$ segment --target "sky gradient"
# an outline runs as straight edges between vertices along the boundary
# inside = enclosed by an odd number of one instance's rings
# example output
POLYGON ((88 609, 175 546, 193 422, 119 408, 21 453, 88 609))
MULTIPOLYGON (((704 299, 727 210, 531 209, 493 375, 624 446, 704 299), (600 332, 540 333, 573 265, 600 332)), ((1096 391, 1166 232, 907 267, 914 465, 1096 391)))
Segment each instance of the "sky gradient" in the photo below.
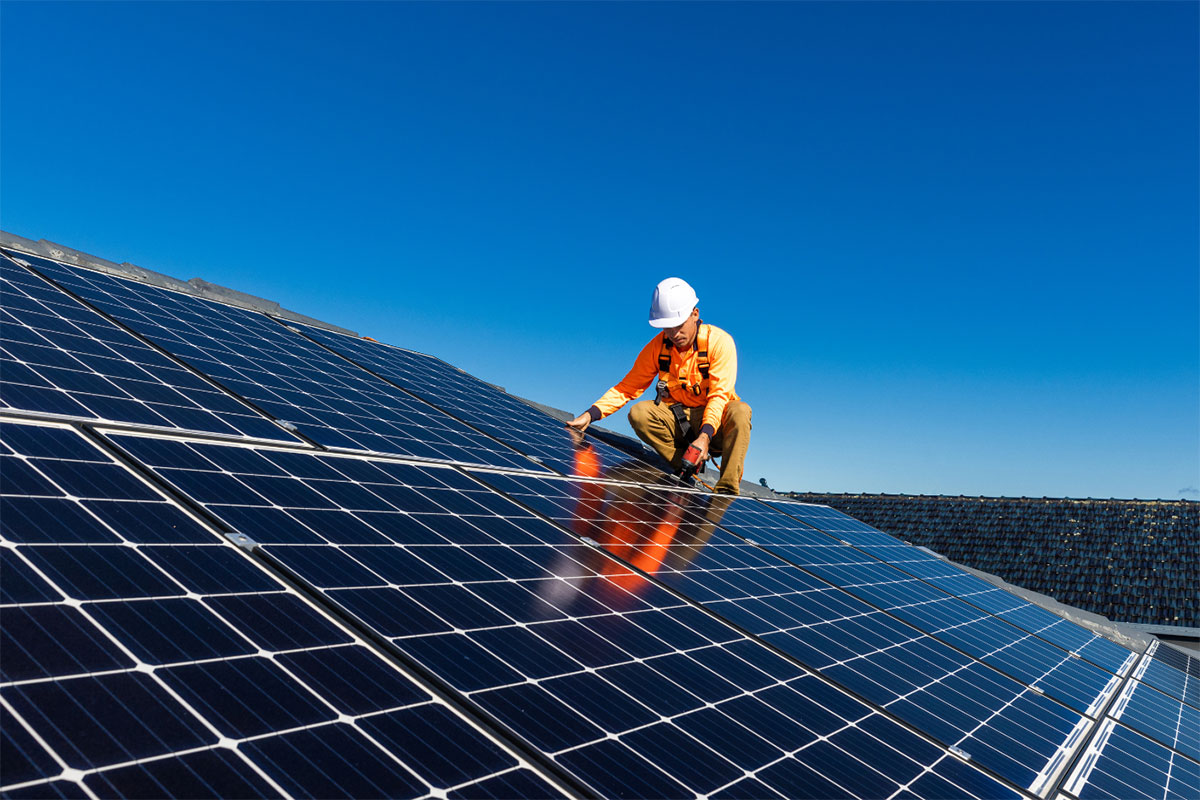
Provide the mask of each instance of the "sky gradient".
MULTIPOLYGON (((653 330, 645 323, 652 287, 676 274, 697 288, 703 318, 730 331, 740 347, 739 393, 755 410, 746 477, 782 490, 1200 499, 1200 242, 1197 3, 363 4, 282 3, 58 4, 4 2, 0 15, 0 227, 183 278, 202 277, 400 346, 436 355, 516 394, 579 413, 622 376, 653 330)), ((623 414, 603 423, 628 432, 623 414)))

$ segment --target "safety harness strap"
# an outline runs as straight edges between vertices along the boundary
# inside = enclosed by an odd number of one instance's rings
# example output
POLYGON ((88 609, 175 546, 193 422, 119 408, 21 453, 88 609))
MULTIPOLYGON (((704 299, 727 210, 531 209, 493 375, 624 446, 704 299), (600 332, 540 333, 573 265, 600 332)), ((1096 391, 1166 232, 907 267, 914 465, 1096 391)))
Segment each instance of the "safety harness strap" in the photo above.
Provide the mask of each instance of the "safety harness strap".
POLYGON ((708 350, 709 334, 711 330, 711 326, 701 325, 697 337, 698 355, 698 367, 703 379, 707 380, 709 377, 709 357, 708 350))
MULTIPOLYGON (((707 380, 709 376, 709 359, 708 346, 711 327, 701 323, 693 346, 697 349, 698 368, 703 379, 707 380)), ((661 340, 661 347, 658 366, 661 379, 665 379, 669 373, 670 365, 672 344, 665 334, 661 340)))

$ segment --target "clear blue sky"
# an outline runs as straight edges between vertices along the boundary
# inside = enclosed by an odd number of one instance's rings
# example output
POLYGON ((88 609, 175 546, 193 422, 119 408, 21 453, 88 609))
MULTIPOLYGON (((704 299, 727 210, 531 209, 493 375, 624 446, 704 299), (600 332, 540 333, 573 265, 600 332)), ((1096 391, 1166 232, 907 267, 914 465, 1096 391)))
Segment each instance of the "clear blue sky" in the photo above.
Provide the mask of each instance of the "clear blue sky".
POLYGON ((578 413, 621 376, 652 330, 645 322, 652 285, 675 274, 696 286, 704 318, 732 332, 742 357, 738 391, 754 407, 755 425, 746 476, 779 489, 1044 496, 1200 498, 1200 289, 1198 285, 1198 3, 394 4, 3 3, 0 33, 0 222, 4 229, 185 278, 196 276, 281 302, 286 307, 442 358, 516 393, 578 413))

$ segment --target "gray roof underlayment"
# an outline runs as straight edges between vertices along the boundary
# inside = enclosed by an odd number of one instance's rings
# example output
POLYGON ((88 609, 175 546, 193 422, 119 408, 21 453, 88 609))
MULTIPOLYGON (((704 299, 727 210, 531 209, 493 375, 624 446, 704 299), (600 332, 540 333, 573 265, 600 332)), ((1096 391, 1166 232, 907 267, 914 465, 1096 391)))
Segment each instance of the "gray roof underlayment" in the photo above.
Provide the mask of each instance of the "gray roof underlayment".
MULTIPOLYGON (((28 254, 42 256, 140 282, 352 336, 359 336, 355 331, 282 308, 279 303, 254 296, 195 277, 185 281, 129 263, 116 263, 43 239, 33 240, 0 230, 0 246, 28 254)), ((1130 649, 1141 652, 1156 638, 1150 634, 1178 634, 1179 631, 1153 629, 1114 622, 1100 615, 1062 604, 1050 597, 1008 583, 1001 578, 956 562, 950 562, 993 584, 1130 649)), ((629 452, 654 457, 652 451, 635 438, 600 426, 592 426, 593 432, 607 443, 629 452)), ((741 494, 766 499, 784 499, 787 495, 747 481, 741 481, 741 494)), ((574 414, 514 395, 509 395, 560 421, 571 419, 574 414)), ((1184 651, 1200 649, 1185 643, 1184 651)), ((1178 642, 1166 641, 1171 645, 1179 646, 1178 642)))

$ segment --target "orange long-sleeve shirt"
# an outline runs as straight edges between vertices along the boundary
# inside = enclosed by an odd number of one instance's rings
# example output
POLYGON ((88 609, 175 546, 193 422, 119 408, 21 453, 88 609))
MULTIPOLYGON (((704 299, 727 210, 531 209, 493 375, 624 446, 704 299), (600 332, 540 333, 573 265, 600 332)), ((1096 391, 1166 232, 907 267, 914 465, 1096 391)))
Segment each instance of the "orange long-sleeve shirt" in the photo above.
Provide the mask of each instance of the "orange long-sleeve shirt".
MULTIPOLYGON (((719 427, 728 402, 736 399, 737 355, 733 337, 718 327, 701 323, 702 328, 708 329, 709 378, 704 379, 699 370, 698 348, 699 332, 691 347, 683 351, 670 347, 670 366, 667 378, 671 399, 689 407, 705 407, 701 430, 712 436, 719 427)), ((644 346, 627 375, 593 404, 589 411, 594 421, 613 413, 641 394, 659 376, 658 364, 662 346, 662 335, 657 335, 644 346)))

